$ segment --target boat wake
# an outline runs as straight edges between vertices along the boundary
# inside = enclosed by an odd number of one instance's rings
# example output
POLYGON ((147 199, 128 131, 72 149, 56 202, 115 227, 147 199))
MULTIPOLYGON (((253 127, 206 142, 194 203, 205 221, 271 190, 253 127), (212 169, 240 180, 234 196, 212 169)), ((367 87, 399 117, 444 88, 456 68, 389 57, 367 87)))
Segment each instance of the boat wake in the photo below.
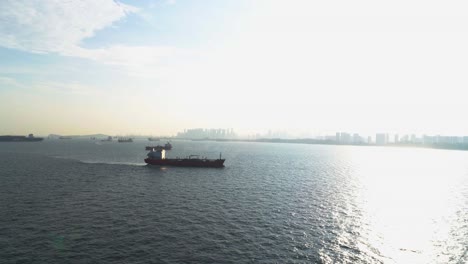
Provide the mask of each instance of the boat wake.
POLYGON ((116 162, 98 161, 84 161, 80 160, 79 162, 81 163, 88 164, 94 164, 111 165, 116 165, 133 166, 138 166, 140 167, 148 165, 146 163, 142 163, 126 162, 116 162))
POLYGON ((131 162, 103 161, 99 161, 81 160, 76 158, 61 156, 52 156, 52 158, 68 160, 77 162, 85 164, 95 164, 110 165, 114 165, 133 166, 138 166, 140 167, 148 165, 145 163, 131 162))

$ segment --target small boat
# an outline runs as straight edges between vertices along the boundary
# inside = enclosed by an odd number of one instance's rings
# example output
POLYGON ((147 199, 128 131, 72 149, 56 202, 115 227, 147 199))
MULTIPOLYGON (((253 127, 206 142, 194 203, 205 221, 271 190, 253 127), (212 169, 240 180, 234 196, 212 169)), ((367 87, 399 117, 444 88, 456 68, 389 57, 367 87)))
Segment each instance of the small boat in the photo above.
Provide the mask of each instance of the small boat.
POLYGON ((133 139, 131 138, 119 138, 118 141, 120 143, 128 143, 133 142, 133 139))
POLYGON ((160 138, 153 137, 149 137, 148 140, 151 141, 160 141, 160 138))
POLYGON ((111 142, 113 140, 111 136, 107 136, 109 137, 106 139, 101 140, 101 142, 111 142))
POLYGON ((208 159, 205 157, 201 157, 201 159, 199 155, 191 155, 185 158, 166 159, 165 154, 165 149, 159 149, 157 150, 152 150, 147 154, 147 158, 143 161, 149 165, 169 166, 188 167, 205 167, 220 168, 224 167, 224 161, 226 160, 221 158, 221 153, 219 159, 208 159))
POLYGON ((164 149, 169 150, 173 149, 172 148, 172 144, 171 146, 170 142, 168 142, 164 145, 164 149))

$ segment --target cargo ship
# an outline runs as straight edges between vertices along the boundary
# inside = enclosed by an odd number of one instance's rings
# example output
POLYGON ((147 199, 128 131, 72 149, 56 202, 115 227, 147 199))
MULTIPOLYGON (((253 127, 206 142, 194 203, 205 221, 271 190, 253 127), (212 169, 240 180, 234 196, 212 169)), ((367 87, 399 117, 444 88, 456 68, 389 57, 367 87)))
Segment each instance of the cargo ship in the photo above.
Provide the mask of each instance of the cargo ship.
POLYGON ((153 137, 149 137, 148 140, 151 141, 160 141, 160 139, 158 138, 153 137))
POLYGON ((224 167, 224 161, 226 160, 221 158, 221 153, 219 159, 208 159, 205 157, 200 158, 200 155, 191 155, 185 158, 166 159, 165 154, 165 149, 153 149, 147 154, 147 158, 143 161, 150 165, 168 166, 191 167, 207 167, 220 168, 224 167))
POLYGON ((120 143, 126 143, 133 142, 133 139, 131 138, 119 138, 118 141, 120 143))
POLYGON ((36 137, 35 138, 33 134, 30 134, 27 136, 9 135, 0 136, 0 142, 36 142, 41 141, 45 138, 36 137))

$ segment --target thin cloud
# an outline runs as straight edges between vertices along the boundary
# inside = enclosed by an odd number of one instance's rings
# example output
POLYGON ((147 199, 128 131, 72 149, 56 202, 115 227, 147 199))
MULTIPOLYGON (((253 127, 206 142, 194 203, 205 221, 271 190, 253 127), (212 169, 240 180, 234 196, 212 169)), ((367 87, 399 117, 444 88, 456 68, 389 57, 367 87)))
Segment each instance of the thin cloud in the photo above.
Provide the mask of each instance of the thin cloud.
POLYGON ((20 83, 13 78, 8 77, 0 76, 0 89, 5 88, 7 89, 12 88, 24 88, 24 85, 20 83))
POLYGON ((62 54, 68 52, 80 44, 82 40, 92 37, 98 31, 111 25, 115 22, 122 19, 129 13, 138 11, 134 7, 109 0, 99 1, 88 0, 76 1, 27 1, 7 0, 2 3, 2 9, 0 9, 0 45, 9 48, 40 53, 57 53, 62 54))
POLYGON ((54 82, 41 82, 36 84, 31 87, 35 90, 39 90, 43 92, 55 94, 68 94, 88 96, 99 96, 104 95, 104 91, 103 91, 97 87, 90 85, 85 85, 78 83, 74 82, 68 83, 58 82, 54 82))
POLYGON ((159 57, 169 56, 173 53, 173 49, 169 47, 141 46, 137 47, 118 45, 95 49, 90 49, 82 47, 83 40, 93 37, 98 31, 108 27, 123 19, 130 14, 140 11, 136 7, 111 0, 52 1, 40 0, 33 1, 25 0, 7 0, 2 2, 2 7, 0 11, 0 46, 7 48, 20 50, 33 53, 52 53, 67 56, 91 59, 106 64, 126 66, 144 65, 148 66, 157 62, 159 57))
POLYGON ((161 57, 166 57, 171 55, 175 52, 175 48, 167 46, 132 46, 132 47, 121 45, 116 45, 107 48, 97 49, 86 49, 77 47, 70 52, 70 56, 77 55, 81 57, 104 62, 113 65, 134 67, 145 66, 150 66, 157 63, 161 57))

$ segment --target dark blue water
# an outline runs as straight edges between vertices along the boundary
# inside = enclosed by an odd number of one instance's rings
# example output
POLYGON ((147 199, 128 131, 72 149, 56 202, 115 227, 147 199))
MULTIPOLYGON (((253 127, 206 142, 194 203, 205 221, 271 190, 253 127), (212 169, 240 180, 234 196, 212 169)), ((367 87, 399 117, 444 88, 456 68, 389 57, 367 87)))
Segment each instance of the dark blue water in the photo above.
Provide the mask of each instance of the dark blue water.
POLYGON ((468 263, 468 152, 416 149, 253 143, 232 143, 173 141, 174 149, 166 154, 173 157, 195 154, 216 158, 221 151, 226 160, 224 169, 153 167, 144 165, 144 146, 151 142, 141 140, 131 143, 104 143, 87 140, 48 140, 38 143, 0 143, 0 263, 468 263))

